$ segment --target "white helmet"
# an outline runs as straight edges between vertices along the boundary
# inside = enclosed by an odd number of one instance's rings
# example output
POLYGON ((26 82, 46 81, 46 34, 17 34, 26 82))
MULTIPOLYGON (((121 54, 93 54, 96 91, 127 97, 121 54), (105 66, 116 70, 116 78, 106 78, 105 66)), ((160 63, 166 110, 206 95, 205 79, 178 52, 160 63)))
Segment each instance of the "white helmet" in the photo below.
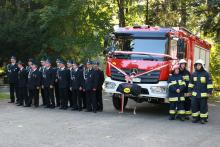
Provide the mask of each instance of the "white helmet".
POLYGON ((179 64, 187 64, 187 61, 185 59, 181 59, 179 62, 179 64))
POLYGON ((202 59, 198 59, 195 63, 194 65, 199 64, 200 64, 204 67, 202 68, 205 68, 205 64, 203 60, 202 59))

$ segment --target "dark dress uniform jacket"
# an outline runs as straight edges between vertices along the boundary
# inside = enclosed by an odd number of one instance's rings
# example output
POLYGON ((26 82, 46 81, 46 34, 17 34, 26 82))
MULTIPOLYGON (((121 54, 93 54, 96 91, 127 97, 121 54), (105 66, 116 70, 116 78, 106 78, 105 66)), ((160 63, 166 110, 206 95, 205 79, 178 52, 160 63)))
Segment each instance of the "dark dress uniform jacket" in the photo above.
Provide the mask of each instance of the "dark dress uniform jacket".
POLYGON ((87 74, 87 78, 85 80, 85 90, 88 91, 89 91, 95 88, 96 90, 98 86, 98 77, 94 69, 89 69, 91 70, 88 70, 87 74))
POLYGON ((184 69, 182 72, 180 69, 180 75, 181 73, 182 77, 186 84, 186 86, 184 90, 184 93, 188 93, 188 87, 190 79, 190 72, 188 70, 184 69))
POLYGON ((18 64, 11 65, 13 64, 9 64, 8 66, 7 64, 7 74, 9 79, 9 83, 12 84, 14 84, 18 82, 18 73, 19 69, 17 65, 18 64))
POLYGON ((28 71, 27 70, 23 68, 22 70, 19 70, 18 75, 18 87, 21 87, 19 88, 23 87, 27 87, 28 77, 28 71))
POLYGON ((104 82, 104 72, 99 69, 94 71, 96 72, 96 74, 98 77, 98 85, 97 90, 102 90, 102 86, 104 82))
POLYGON ((51 67, 49 68, 45 68, 42 77, 43 75, 43 79, 42 83, 44 87, 49 87, 50 85, 54 86, 55 78, 56 78, 56 74, 53 68, 51 67))
POLYGON ((58 80, 58 84, 59 88, 69 88, 70 82, 70 74, 69 70, 65 69, 67 68, 61 69, 62 68, 58 69, 57 74, 58 80))
POLYGON ((40 87, 41 83, 41 74, 39 70, 37 69, 34 71, 30 71, 28 77, 28 88, 31 89, 37 89, 35 88, 40 87))
POLYGON ((191 93, 192 91, 192 97, 196 98, 207 97, 207 94, 212 94, 213 87, 211 78, 208 72, 204 70, 200 70, 202 71, 195 71, 192 75, 190 80, 189 89, 191 93))
POLYGON ((70 72, 71 80, 71 84, 70 85, 74 91, 75 90, 78 89, 78 91, 80 87, 83 87, 83 71, 81 69, 77 69, 76 72, 73 68, 70 72))

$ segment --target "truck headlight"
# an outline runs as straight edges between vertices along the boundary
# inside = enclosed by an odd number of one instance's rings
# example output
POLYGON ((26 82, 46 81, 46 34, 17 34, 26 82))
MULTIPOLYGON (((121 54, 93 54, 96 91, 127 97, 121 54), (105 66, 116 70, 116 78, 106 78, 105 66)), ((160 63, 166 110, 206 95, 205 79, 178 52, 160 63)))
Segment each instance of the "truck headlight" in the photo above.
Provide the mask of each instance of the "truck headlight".
POLYGON ((114 82, 105 82, 105 88, 108 89, 114 89, 116 85, 114 82))
POLYGON ((165 94, 167 93, 167 87, 163 86, 164 87, 160 86, 154 86, 150 88, 152 93, 165 94))

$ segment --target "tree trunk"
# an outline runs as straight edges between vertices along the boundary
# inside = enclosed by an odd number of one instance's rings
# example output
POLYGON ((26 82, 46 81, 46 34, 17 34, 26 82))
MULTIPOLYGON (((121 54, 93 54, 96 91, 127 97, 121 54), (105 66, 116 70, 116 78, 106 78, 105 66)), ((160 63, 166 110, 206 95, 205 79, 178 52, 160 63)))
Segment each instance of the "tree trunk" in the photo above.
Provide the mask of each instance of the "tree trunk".
POLYGON ((186 27, 187 17, 186 6, 186 2, 187 1, 183 0, 181 2, 181 17, 180 26, 182 27, 186 27))
POLYGON ((124 0, 117 0, 119 11, 118 10, 119 23, 119 27, 125 27, 125 20, 124 7, 124 0))
POLYGON ((146 14, 145 19, 145 24, 148 25, 149 25, 149 0, 146 0, 146 12, 145 16, 146 14))

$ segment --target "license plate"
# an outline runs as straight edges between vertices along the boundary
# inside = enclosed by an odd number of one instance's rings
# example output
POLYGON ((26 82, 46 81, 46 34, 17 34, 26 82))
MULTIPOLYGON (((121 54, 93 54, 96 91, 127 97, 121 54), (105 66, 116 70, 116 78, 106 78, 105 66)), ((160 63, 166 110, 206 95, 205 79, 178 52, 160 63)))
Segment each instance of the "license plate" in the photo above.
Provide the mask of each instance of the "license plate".
POLYGON ((133 78, 133 82, 141 82, 141 79, 139 78, 133 78))

